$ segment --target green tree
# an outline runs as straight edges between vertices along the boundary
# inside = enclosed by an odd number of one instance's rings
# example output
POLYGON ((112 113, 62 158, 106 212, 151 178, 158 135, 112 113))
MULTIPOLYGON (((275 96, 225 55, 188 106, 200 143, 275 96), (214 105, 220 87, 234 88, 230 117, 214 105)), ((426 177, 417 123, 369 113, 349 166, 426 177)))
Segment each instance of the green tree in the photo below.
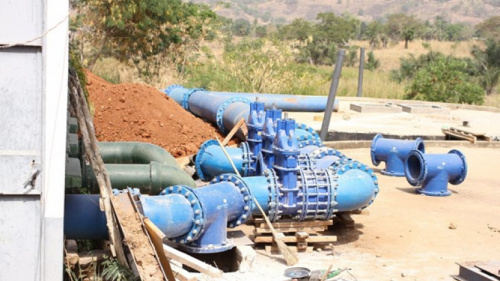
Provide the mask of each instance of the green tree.
POLYGON ((488 95, 492 94, 495 87, 497 86, 500 79, 500 44, 492 40, 487 41, 487 46, 485 50, 483 50, 477 46, 474 46, 472 50, 472 54, 476 61, 478 66, 478 70, 480 74, 479 80, 488 95))
POLYGON ((388 37, 395 41, 405 40, 405 49, 408 45, 408 42, 416 38, 420 38, 423 30, 423 23, 414 16, 409 16, 405 14, 398 13, 396 14, 392 14, 387 17, 386 30, 388 37))
POLYGON ((252 29, 252 25, 248 20, 244 19, 239 19, 235 20, 232 26, 232 31, 234 35, 239 36, 246 36, 250 35, 252 29))
POLYGON ((493 16, 475 26, 475 29, 478 35, 484 38, 492 40, 498 42, 500 42, 500 16, 493 16))
POLYGON ((171 54, 170 59, 184 65, 188 55, 198 48, 200 40, 208 34, 210 29, 209 20, 216 18, 216 14, 204 5, 185 3, 180 0, 82 0, 80 12, 84 18, 84 30, 91 44, 97 48, 87 66, 91 68, 100 56, 104 54, 114 57, 123 62, 132 62, 136 67, 140 75, 149 76, 156 70, 167 55, 171 54))
POLYGON ((470 81, 470 77, 463 70, 466 66, 465 62, 449 57, 440 56, 417 71, 412 81, 406 88, 406 99, 412 99, 443 102, 456 103, 482 104, 484 101, 484 90, 477 84, 470 81))

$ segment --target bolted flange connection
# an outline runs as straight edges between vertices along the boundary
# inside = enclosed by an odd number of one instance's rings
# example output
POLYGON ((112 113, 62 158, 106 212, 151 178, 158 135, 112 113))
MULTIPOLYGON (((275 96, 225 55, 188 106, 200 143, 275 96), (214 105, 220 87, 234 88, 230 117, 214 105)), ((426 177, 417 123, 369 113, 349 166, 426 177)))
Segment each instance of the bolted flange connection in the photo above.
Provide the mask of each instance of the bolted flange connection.
POLYGON ((195 240, 199 237, 203 230, 204 222, 204 215, 202 207, 200 201, 196 195, 190 187, 179 185, 175 186, 172 186, 165 189, 159 195, 179 194, 184 196, 190 203, 193 210, 194 217, 193 218, 193 223, 191 229, 186 233, 180 236, 173 239, 175 242, 183 244, 191 242, 195 240))
POLYGON ((222 182, 230 182, 234 184, 240 191, 244 201, 244 206, 240 216, 232 221, 228 221, 228 227, 232 228, 240 225, 244 223, 251 217, 253 208, 253 201, 251 193, 249 188, 243 180, 242 178, 234 174, 224 174, 219 176, 212 179, 211 184, 222 182))

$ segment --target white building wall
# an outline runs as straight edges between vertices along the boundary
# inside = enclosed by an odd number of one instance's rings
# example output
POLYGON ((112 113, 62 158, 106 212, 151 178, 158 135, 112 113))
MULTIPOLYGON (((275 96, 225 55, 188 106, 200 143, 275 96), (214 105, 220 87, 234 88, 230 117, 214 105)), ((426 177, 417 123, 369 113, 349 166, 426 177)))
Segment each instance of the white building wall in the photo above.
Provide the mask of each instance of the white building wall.
POLYGON ((0 0, 0 175, 0 280, 62 280, 63 272, 63 226, 66 131, 68 55, 68 0, 0 0))

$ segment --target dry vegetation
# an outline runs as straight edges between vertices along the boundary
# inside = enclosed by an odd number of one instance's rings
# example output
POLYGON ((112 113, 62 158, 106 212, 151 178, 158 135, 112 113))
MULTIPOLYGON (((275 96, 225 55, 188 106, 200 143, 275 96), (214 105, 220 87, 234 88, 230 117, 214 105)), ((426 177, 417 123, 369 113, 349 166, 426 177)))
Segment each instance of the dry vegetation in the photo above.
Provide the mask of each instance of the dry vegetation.
MULTIPOLYGON (((410 43, 409 49, 405 49, 403 42, 385 49, 378 49, 374 50, 375 56, 380 62, 380 69, 373 71, 365 71, 364 76, 363 97, 400 99, 404 97, 405 85, 395 82, 390 79, 390 70, 398 68, 400 63, 400 58, 409 56, 411 54, 417 56, 429 52, 423 45, 423 40, 417 40, 410 43)), ((139 78, 134 67, 125 65, 113 59, 107 58, 98 62, 94 68, 94 72, 98 75, 112 82, 123 82, 146 83, 160 89, 163 89, 172 84, 186 84, 186 78, 179 76, 170 64, 166 64, 160 71, 160 75, 152 78, 147 82, 139 78)), ((427 42, 432 50, 444 53, 446 55, 452 55, 460 57, 470 57, 470 49, 475 44, 482 44, 482 42, 475 41, 455 42, 447 42, 432 41, 427 42)), ((357 67, 344 67, 342 73, 338 93, 339 96, 355 96, 357 89, 358 70, 357 67)), ((215 60, 221 59, 223 49, 219 42, 214 45, 206 45, 205 49, 209 48, 215 60)), ((500 96, 497 89, 497 94, 486 97, 484 106, 489 106, 500 107, 500 96)), ((330 86, 329 82, 326 82, 317 89, 317 95, 327 95, 330 86)), ((350 45, 368 47, 368 42, 362 41, 352 41, 350 45)), ((321 67, 326 71, 333 71, 333 67, 321 67)))

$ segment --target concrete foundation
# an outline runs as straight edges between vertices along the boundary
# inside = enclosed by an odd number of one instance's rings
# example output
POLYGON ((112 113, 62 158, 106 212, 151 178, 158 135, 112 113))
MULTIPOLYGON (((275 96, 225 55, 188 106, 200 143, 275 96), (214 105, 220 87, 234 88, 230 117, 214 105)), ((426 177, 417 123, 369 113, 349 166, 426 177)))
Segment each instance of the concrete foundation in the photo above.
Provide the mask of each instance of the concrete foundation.
POLYGON ((403 113, 404 112, 415 114, 430 114, 449 115, 450 113, 450 109, 448 108, 430 104, 398 104, 402 109, 403 113))
POLYGON ((350 105, 350 109, 357 112, 364 113, 398 113, 402 111, 402 108, 394 105, 395 104, 389 103, 362 103, 364 104, 358 103, 351 103, 350 105))

